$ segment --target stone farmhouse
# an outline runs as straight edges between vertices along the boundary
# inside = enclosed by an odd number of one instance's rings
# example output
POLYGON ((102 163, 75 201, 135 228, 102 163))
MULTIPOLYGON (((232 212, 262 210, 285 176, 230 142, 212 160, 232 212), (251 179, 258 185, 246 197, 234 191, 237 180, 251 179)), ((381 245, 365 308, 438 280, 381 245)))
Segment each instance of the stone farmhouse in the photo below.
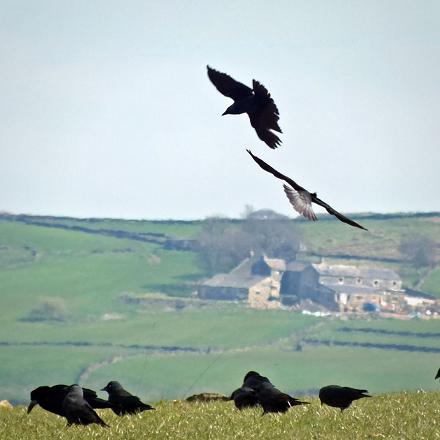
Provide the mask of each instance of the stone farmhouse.
POLYGON ((245 301, 250 307, 264 309, 287 308, 301 308, 303 304, 311 302, 330 311, 346 313, 361 313, 379 311, 394 313, 410 313, 416 310, 425 310, 430 307, 439 309, 439 305, 433 297, 422 293, 403 289, 401 279, 395 271, 383 268, 374 268, 326 263, 312 264, 308 262, 292 261, 270 258, 263 256, 249 257, 229 273, 217 275, 198 284, 197 294, 200 298, 216 300, 245 301))

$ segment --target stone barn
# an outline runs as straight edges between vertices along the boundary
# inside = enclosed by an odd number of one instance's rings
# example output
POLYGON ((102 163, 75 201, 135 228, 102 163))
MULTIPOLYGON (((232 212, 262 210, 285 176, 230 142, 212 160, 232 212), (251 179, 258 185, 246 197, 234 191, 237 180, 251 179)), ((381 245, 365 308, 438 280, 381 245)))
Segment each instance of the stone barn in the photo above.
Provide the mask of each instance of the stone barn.
POLYGON ((268 259, 266 260, 262 257, 258 259, 249 258, 245 260, 238 266, 230 272, 225 274, 219 274, 201 283, 197 290, 199 298, 215 300, 247 301, 252 308, 278 308, 280 304, 279 299, 279 277, 276 273, 272 274, 271 266, 278 267, 281 260, 276 260, 268 259))

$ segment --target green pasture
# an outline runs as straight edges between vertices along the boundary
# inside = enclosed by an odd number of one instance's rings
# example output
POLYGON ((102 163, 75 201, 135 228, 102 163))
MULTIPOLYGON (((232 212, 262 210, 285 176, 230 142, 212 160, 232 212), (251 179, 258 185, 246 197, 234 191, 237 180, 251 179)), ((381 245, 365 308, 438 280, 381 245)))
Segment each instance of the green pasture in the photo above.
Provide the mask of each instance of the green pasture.
POLYGON ((285 414, 272 414, 261 416, 261 409, 256 408, 239 411, 234 407, 232 402, 200 403, 191 404, 186 402, 158 402, 155 406, 157 411, 148 411, 136 416, 117 417, 109 410, 98 411, 100 415, 111 427, 106 429, 95 425, 66 427, 65 420, 55 415, 46 412, 37 407, 27 416, 24 407, 19 407, 12 410, 0 410, 0 439, 84 440, 95 439, 113 439, 136 440, 140 438, 159 439, 212 439, 219 440, 228 439, 259 440, 286 439, 315 439, 338 440, 342 438, 351 439, 385 439, 396 440, 407 439, 430 440, 438 437, 438 401, 440 396, 438 392, 418 392, 414 393, 378 394, 368 399, 357 401, 347 410, 342 413, 337 409, 319 405, 318 398, 309 398, 310 405, 292 408, 285 414))

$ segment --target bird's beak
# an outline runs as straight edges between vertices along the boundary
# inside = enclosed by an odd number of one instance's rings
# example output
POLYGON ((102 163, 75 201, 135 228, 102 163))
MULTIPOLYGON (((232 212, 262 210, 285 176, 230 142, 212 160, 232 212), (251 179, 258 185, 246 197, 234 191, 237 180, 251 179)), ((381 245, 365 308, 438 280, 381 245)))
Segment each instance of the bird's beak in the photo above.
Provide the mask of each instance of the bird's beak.
POLYGON ((32 411, 33 407, 37 405, 39 403, 35 400, 32 400, 29 405, 27 411, 28 414, 32 411))
POLYGON ((107 387, 105 387, 100 390, 101 391, 107 391, 107 387))
POLYGON ((228 114, 226 109, 225 112, 220 116, 223 116, 227 114, 228 114))

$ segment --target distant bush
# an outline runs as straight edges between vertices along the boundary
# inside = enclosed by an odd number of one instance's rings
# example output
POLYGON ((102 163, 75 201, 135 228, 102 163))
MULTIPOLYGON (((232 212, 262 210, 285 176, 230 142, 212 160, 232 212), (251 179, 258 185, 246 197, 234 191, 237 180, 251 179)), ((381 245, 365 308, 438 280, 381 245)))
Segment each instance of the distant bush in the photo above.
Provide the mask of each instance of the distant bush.
POLYGON ((300 242, 300 235, 293 222, 287 218, 270 216, 256 217, 249 212, 244 220, 232 222, 226 219, 218 218, 212 218, 205 221, 203 228, 198 238, 198 255, 202 265, 211 273, 226 272, 238 264, 252 252, 256 254, 265 254, 270 257, 274 257, 292 260, 296 258, 300 242))
POLYGON ((47 321, 54 321, 63 322, 67 320, 68 316, 67 307, 64 299, 57 297, 43 298, 36 307, 30 311, 29 315, 22 320, 32 322, 47 321))
POLYGON ((433 240, 425 236, 418 234, 413 234, 405 236, 401 241, 399 248, 400 252, 405 258, 413 263, 417 267, 431 267, 435 266, 437 258, 437 245, 433 240))

